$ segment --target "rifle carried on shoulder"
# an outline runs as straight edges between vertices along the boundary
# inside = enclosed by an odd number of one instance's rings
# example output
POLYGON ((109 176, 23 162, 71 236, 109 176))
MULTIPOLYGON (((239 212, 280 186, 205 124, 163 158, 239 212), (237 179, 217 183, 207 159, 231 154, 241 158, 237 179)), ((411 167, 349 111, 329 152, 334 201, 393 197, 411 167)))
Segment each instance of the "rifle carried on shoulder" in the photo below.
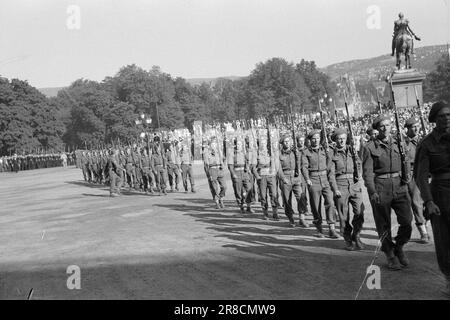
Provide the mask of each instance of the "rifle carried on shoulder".
POLYGON ((395 121, 397 132, 397 141, 400 154, 401 162, 401 168, 402 182, 404 183, 408 183, 409 179, 409 173, 407 170, 407 159, 405 150, 404 145, 404 141, 400 126, 398 111, 395 101, 395 97, 393 88, 392 84, 392 80, 390 81, 390 85, 392 100, 393 108, 395 117, 395 121))
POLYGON ((416 87, 415 85, 414 88, 414 89, 416 100, 417 105, 419 109, 419 114, 421 125, 423 136, 427 135, 427 130, 425 122, 423 116, 422 108, 421 108, 417 92, 416 87))
POLYGON ((350 118, 348 106, 345 93, 344 91, 344 102, 347 116, 347 120, 349 132, 349 136, 351 145, 350 146, 350 150, 353 162, 354 170, 354 183, 358 182, 359 178, 358 157, 356 150, 356 143, 354 135, 350 118))
POLYGON ((297 151, 297 141, 295 133, 295 128, 294 124, 293 115, 292 105, 291 103, 289 104, 290 110, 290 118, 293 141, 293 149, 295 157, 295 166, 294 177, 298 177, 300 173, 299 174, 298 160, 299 162, 297 151))

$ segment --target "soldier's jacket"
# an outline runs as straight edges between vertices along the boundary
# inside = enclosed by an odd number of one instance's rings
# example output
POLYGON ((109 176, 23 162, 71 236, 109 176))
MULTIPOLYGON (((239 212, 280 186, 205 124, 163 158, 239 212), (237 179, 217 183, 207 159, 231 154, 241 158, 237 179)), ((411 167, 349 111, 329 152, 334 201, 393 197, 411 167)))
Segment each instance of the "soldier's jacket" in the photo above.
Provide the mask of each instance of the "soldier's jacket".
MULTIPOLYGON (((430 200, 433 200, 430 187, 429 180, 430 175, 439 174, 450 173, 450 134, 440 133, 434 128, 433 131, 424 138, 420 143, 418 147, 414 164, 414 175, 417 186, 420 190, 423 201, 426 202, 430 200)), ((447 195, 447 202, 450 206, 450 195, 447 195)))
POLYGON ((108 165, 109 171, 113 171, 114 172, 118 175, 121 175, 123 168, 120 163, 119 159, 117 156, 111 155, 108 160, 108 165))
POLYGON ((158 152, 160 151, 153 153, 151 157, 151 164, 152 168, 155 168, 157 166, 163 166, 165 169, 167 161, 167 160, 163 155, 158 152))
MULTIPOLYGON (((369 195, 371 195, 376 192, 374 179, 376 175, 391 173, 401 173, 402 167, 400 153, 397 141, 391 137, 385 143, 378 139, 369 142, 364 146, 363 159, 363 176, 369 195)), ((410 160, 407 156, 406 171, 410 172, 410 160)))
POLYGON ((180 163, 183 164, 192 164, 192 157, 191 152, 187 151, 180 150, 180 163))
POLYGON ((310 172, 318 172, 326 170, 327 172, 328 180, 331 182, 334 178, 334 169, 332 163, 332 151, 326 151, 322 145, 317 148, 308 147, 304 149, 302 153, 301 166, 301 170, 305 180, 310 180, 310 172))
MULTIPOLYGON (((347 174, 349 175, 353 175, 355 171, 353 158, 349 147, 345 146, 344 148, 340 149, 336 147, 332 150, 332 156, 331 160, 336 178, 331 181, 333 191, 339 190, 337 185, 338 181, 341 181, 338 176, 347 174)), ((361 162, 359 158, 357 158, 357 163, 359 172, 361 172, 361 162)), ((353 178, 346 178, 347 181, 350 181, 350 183, 353 183, 353 178)))
POLYGON ((245 168, 243 169, 246 173, 249 169, 249 162, 248 153, 246 153, 242 150, 240 151, 233 149, 231 154, 228 155, 228 167, 232 176, 236 176, 236 168, 245 168))
POLYGON ((142 171, 145 172, 153 171, 153 169, 151 163, 151 157, 147 155, 142 155, 140 159, 140 163, 142 171))
POLYGON ((295 177, 300 175, 301 159, 300 155, 297 151, 289 150, 291 149, 287 150, 282 149, 279 156, 280 166, 277 174, 280 179, 284 179, 285 175, 289 173, 289 172, 293 172, 297 168, 299 172, 296 173, 294 172, 295 177), (297 161, 297 167, 296 164, 296 159, 297 161))
POLYGON ((175 165, 179 163, 179 159, 178 161, 177 156, 178 158, 176 150, 172 148, 172 150, 167 150, 165 155, 167 162, 168 165, 175 165))
POLYGON ((252 172, 258 180, 259 180, 261 176, 271 176, 275 175, 275 166, 273 157, 269 156, 269 154, 260 152, 257 158, 257 162, 256 166, 253 166, 252 171, 252 172))
POLYGON ((419 137, 417 136, 413 138, 406 136, 404 139, 406 147, 406 151, 407 155, 410 160, 411 165, 411 169, 413 169, 414 165, 414 161, 416 152, 417 146, 419 142, 419 137))

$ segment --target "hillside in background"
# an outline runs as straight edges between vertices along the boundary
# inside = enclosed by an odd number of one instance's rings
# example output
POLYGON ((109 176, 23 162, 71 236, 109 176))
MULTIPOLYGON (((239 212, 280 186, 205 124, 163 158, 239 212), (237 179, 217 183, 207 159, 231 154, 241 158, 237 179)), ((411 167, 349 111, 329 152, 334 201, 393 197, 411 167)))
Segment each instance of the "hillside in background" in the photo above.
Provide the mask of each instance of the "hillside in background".
MULTIPOLYGON (((388 54, 380 56, 366 59, 362 59, 347 61, 330 65, 321 69, 321 71, 327 74, 332 80, 336 80, 341 76, 347 75, 355 79, 355 81, 375 81, 382 80, 387 75, 395 69, 395 58, 388 54)), ((415 48, 416 57, 412 59, 412 67, 417 69, 422 72, 427 73, 433 70, 436 62, 447 50, 446 45, 437 45, 433 46, 419 47, 415 48)))

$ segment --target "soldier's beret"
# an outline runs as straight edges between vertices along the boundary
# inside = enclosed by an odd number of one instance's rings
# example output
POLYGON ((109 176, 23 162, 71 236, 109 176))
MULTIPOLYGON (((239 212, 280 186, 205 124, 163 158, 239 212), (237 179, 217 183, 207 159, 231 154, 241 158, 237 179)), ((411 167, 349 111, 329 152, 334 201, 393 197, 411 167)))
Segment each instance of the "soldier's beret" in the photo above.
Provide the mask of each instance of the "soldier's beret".
POLYGON ((315 135, 320 135, 321 131, 319 130, 313 130, 309 132, 308 135, 308 139, 310 139, 315 135))
POLYGON ((391 119, 392 118, 388 115, 381 115, 377 117, 373 122, 372 127, 373 129, 377 129, 379 124, 383 121, 388 120, 390 121, 391 119))
POLYGON ((337 137, 338 136, 344 134, 348 134, 347 130, 344 128, 336 128, 332 136, 332 140, 335 141, 337 137))
POLYGON ((408 119, 407 119, 405 123, 405 126, 408 127, 409 127, 415 124, 419 123, 419 119, 415 118, 416 117, 412 117, 408 119))
POLYGON ((436 119, 436 117, 440 110, 449 106, 443 101, 439 101, 435 103, 434 103, 431 108, 428 119, 430 121, 428 122, 434 123, 436 119))

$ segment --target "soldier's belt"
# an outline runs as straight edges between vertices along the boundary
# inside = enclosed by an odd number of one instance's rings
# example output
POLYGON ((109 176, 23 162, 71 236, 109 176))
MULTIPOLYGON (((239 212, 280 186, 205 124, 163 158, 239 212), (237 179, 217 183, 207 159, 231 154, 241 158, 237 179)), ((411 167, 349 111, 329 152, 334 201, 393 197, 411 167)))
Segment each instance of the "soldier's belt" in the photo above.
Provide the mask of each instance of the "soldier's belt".
POLYGON ((336 179, 353 179, 354 177, 353 173, 346 173, 344 174, 340 174, 336 175, 336 179))
POLYGON ((322 170, 318 171, 309 171, 309 175, 312 177, 318 176, 322 176, 327 174, 327 170, 322 170))
POLYGON ((295 171, 296 170, 285 169, 287 170, 283 170, 283 174, 290 175, 294 175, 295 171))
POLYGON ((244 167, 235 167, 234 170, 237 171, 242 171, 246 168, 244 167))
POLYGON ((220 165, 209 165, 210 168, 216 168, 220 167, 220 165))
POLYGON ((375 177, 381 179, 388 179, 398 177, 400 177, 400 173, 399 172, 395 172, 395 173, 376 174, 375 177))
POLYGON ((445 172, 447 173, 431 174, 432 180, 450 180, 450 172, 445 172))

